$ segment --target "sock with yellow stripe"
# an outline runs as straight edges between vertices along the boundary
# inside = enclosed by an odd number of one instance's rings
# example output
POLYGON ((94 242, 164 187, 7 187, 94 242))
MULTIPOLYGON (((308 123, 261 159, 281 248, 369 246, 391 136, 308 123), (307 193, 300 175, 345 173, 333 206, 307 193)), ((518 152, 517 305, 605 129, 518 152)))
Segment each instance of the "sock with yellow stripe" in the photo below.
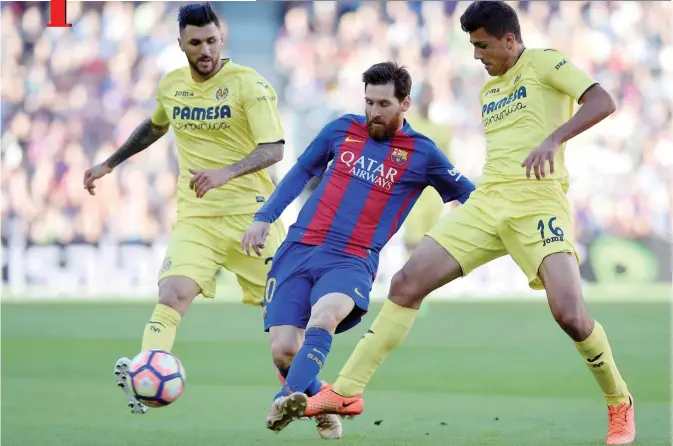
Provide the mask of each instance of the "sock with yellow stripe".
POLYGON ((626 383, 622 378, 613 359, 612 352, 605 332, 602 326, 596 321, 593 329, 588 338, 583 341, 575 343, 577 349, 585 360, 586 364, 603 391, 607 405, 618 406, 622 403, 629 403, 629 394, 626 383))
POLYGON ((357 395, 362 393, 366 385, 377 369, 383 362, 391 351, 405 339, 417 315, 418 310, 400 306, 386 299, 380 312, 369 330, 361 339, 345 365, 342 369, 334 385, 333 390, 340 395, 348 397, 357 395))
POLYGON ((181 319, 181 314, 174 309, 166 305, 161 304, 157 304, 148 323, 146 324, 143 336, 141 351, 152 349, 157 349, 170 352, 174 343, 176 335, 176 331, 181 319))

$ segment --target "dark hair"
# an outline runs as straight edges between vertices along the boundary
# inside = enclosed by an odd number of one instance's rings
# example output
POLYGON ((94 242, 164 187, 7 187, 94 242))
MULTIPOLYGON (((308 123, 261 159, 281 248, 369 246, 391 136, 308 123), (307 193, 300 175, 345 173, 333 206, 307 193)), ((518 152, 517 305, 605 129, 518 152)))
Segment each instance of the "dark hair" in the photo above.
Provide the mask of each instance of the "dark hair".
POLYGON ((521 31, 518 17, 514 9, 503 1, 475 1, 469 5, 460 18, 461 27, 464 32, 471 33, 483 27, 487 33, 500 39, 508 33, 513 33, 517 41, 522 43, 521 31))
POLYGON ((180 7, 178 13, 178 18, 179 28, 181 32, 189 25, 200 27, 206 26, 211 23, 215 23, 219 29, 220 25, 219 20, 215 12, 210 3, 206 2, 202 3, 187 4, 180 7))
POLYGON ((394 83, 395 93, 395 97, 400 101, 411 94, 412 80, 407 68, 399 65, 395 62, 382 62, 372 66, 363 73, 362 80, 365 84, 365 90, 368 84, 375 85, 385 85, 389 83, 394 83))

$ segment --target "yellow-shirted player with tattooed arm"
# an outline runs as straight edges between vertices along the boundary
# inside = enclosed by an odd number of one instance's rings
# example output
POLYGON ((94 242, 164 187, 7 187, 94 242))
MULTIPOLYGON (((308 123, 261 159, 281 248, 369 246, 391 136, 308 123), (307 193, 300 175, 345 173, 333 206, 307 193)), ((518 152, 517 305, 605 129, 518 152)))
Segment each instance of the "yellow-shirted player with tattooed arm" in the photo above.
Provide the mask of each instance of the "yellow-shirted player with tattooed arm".
MULTIPOLYGON (((89 169, 84 175, 84 187, 94 196, 95 189, 94 181, 109 173, 124 160, 148 147, 173 128, 178 148, 179 177, 177 186, 178 216, 170 237, 166 255, 158 277, 158 302, 144 331, 141 350, 156 349, 171 351, 179 323, 195 297, 200 294, 210 299, 215 296, 217 271, 222 267, 235 274, 242 289, 244 303, 261 306, 270 260, 285 236, 285 230, 280 222, 272 225, 262 257, 249 256, 240 248, 240 241, 255 214, 275 188, 266 168, 282 160, 284 148, 284 133, 278 113, 276 93, 266 80, 252 69, 220 57, 223 40, 219 19, 208 3, 183 5, 178 14, 180 34, 179 43, 190 65, 168 73, 159 83, 156 111, 136 129, 125 143, 106 161, 89 169)), ((120 358, 115 365, 116 382, 124 389, 133 413, 144 413, 148 409, 131 394, 127 380, 129 358, 120 358)))
MULTIPOLYGON (((608 431, 605 444, 632 444, 635 439, 634 401, 618 370, 603 326, 587 315, 573 234, 571 210, 565 194, 568 187, 568 173, 564 164, 565 142, 599 123, 615 111, 614 101, 601 86, 557 50, 525 49, 516 12, 503 1, 477 1, 470 5, 460 19, 463 31, 469 33, 475 58, 482 62, 491 78, 482 89, 480 98, 487 148, 487 158, 482 177, 468 200, 440 221, 420 243, 405 266, 393 277, 388 299, 370 329, 362 338, 334 384, 309 399, 305 415, 325 414, 356 415, 364 411, 362 392, 376 370, 394 348, 402 342, 411 328, 421 303, 430 292, 496 258, 509 254, 527 276, 532 289, 545 289, 553 317, 573 341, 579 353, 601 388, 608 408, 608 431), (573 116, 574 102, 582 105, 573 116)), ((526 345, 526 349, 545 350, 532 338, 526 345)), ((544 361, 536 365, 541 374, 545 366, 544 361)))

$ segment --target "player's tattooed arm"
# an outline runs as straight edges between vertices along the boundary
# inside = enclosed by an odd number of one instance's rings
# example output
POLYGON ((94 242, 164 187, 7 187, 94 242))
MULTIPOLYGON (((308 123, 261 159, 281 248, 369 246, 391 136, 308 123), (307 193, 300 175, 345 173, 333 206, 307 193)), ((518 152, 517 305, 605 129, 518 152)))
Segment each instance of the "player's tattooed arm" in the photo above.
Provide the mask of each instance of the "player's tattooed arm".
POLYGON ((141 152, 164 135, 168 130, 168 124, 163 126, 159 126, 153 123, 150 118, 140 124, 132 133, 125 143, 105 161, 95 165, 85 171, 83 181, 84 188, 88 191, 90 195, 95 195, 95 181, 112 172, 117 165, 137 153, 141 152))
POLYGON ((169 126, 167 125, 161 126, 154 124, 149 117, 137 127, 122 146, 106 160, 104 164, 111 169, 113 169, 122 162, 134 155, 144 150, 167 133, 169 126))
POLYGON ((256 149, 245 158, 238 162, 220 169, 215 169, 197 170, 190 167, 189 172, 193 174, 188 187, 196 192, 197 198, 202 198, 210 189, 222 186, 235 178, 255 172, 268 167, 282 160, 284 151, 284 140, 273 143, 267 143, 259 144, 256 149))
POLYGON ((227 167, 232 176, 231 179, 252 173, 266 168, 282 160, 284 153, 284 140, 272 143, 265 143, 258 145, 256 149, 245 158, 238 162, 227 167))

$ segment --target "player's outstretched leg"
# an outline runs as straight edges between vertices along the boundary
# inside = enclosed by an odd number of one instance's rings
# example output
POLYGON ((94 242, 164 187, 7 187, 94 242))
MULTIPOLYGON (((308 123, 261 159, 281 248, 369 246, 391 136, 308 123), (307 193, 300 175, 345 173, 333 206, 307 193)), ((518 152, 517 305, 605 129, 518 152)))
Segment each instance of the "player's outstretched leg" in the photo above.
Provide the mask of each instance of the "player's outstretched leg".
MULTIPOLYGON (((305 392, 310 385, 317 380, 319 373, 325 363, 330 350, 333 336, 339 324, 353 311, 355 304, 350 296, 339 293, 330 293, 320 298, 312 308, 303 343, 293 360, 289 372, 280 392, 277 394, 267 419, 267 428, 279 432, 292 422, 304 416, 308 401, 308 397, 305 392)), ((321 433, 322 438, 340 438, 342 432, 340 423, 336 424, 332 422, 332 418, 321 418, 326 427, 331 431, 329 436, 325 436, 321 433)))
MULTIPOLYGON (((282 386, 284 385, 290 370, 290 366, 294 358, 301 347, 304 337, 304 330, 292 325, 271 326, 269 330, 272 355, 277 376, 282 386)), ((329 414, 321 415, 315 417, 315 422, 319 435, 324 439, 331 439, 340 438, 342 430, 341 421, 337 416, 329 414)), ((304 393, 309 397, 318 393, 326 384, 316 378, 309 385, 304 393)), ((303 420, 310 418, 302 416, 303 420)))
POLYGON ((306 414, 310 416, 325 413, 331 413, 347 416, 359 415, 363 410, 362 392, 374 373, 393 349, 403 341, 411 328, 423 299, 432 291, 462 275, 461 267, 445 249, 430 237, 424 237, 404 267, 393 276, 389 295, 376 319, 369 330, 362 338, 340 373, 333 387, 326 389, 310 399, 306 414))
POLYGON ((152 349, 157 349, 171 352, 179 323, 194 299, 201 291, 199 286, 193 279, 183 276, 170 276, 161 280, 159 284, 159 295, 158 302, 144 330, 141 351, 152 349))
MULTIPOLYGON (((272 355, 276 369, 276 373, 282 385, 285 384, 286 379, 290 371, 290 367, 294 358, 301 347, 304 337, 304 330, 292 325, 280 325, 271 327, 269 331, 272 355)), ((306 394, 312 395, 320 391, 322 384, 317 378, 311 382, 305 391, 306 394)))
MULTIPOLYGON (((194 280, 184 276, 170 276, 161 280, 159 284, 159 298, 151 317, 145 328, 142 341, 141 351, 156 349, 170 352, 174 343, 177 329, 182 317, 189 307, 194 298, 200 293, 200 289, 194 280)), ((128 376, 129 358, 123 357, 118 359, 115 365, 114 372, 117 385, 123 389, 127 398, 132 414, 145 414, 148 408, 137 400, 132 394, 128 376)))
POLYGON ((605 332, 601 324, 589 317, 582 294, 580 273, 575 257, 568 253, 556 253, 548 256, 543 260, 539 273, 546 290, 551 312, 560 326, 573 340, 586 365, 602 389, 608 408, 608 431, 605 444, 632 444, 635 440, 636 432, 634 410, 634 401, 618 370, 605 332))

